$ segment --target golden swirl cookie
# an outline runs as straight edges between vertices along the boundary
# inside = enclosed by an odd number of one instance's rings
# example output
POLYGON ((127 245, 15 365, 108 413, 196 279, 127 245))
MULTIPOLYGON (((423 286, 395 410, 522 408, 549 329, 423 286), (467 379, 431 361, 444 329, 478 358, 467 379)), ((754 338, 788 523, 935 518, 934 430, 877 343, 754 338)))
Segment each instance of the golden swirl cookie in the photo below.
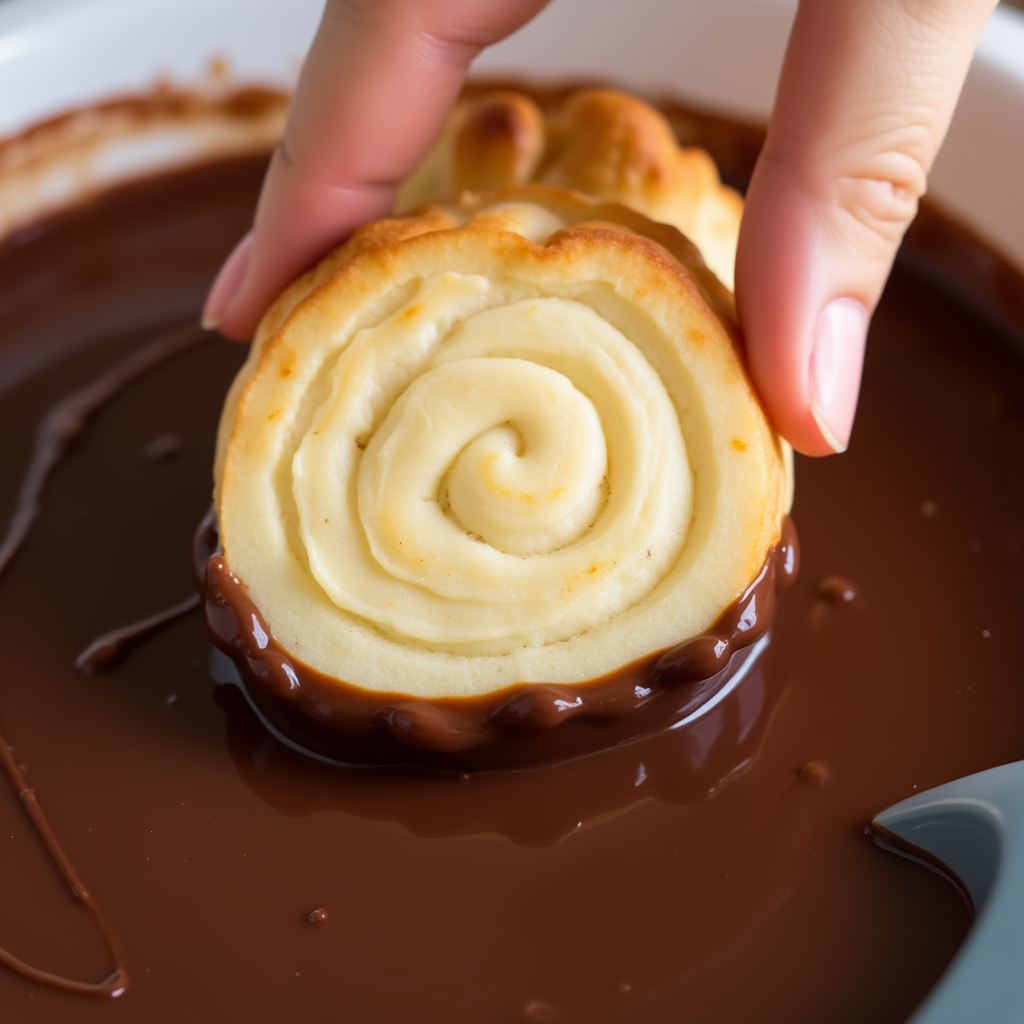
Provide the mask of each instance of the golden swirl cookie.
POLYGON ((498 91, 457 104, 434 146, 401 189, 396 209, 400 214, 427 203, 454 200, 464 191, 484 191, 533 181, 565 187, 602 199, 623 203, 657 221, 674 225, 696 244, 707 264, 728 288, 733 289, 735 254, 743 202, 739 194, 721 183, 715 163, 702 148, 679 146, 669 123, 656 110, 632 96, 607 88, 574 91, 558 112, 548 120, 534 101, 516 92, 498 91))
POLYGON ((430 699, 480 696, 525 683, 582 684, 708 630, 758 575, 779 539, 789 494, 784 447, 768 423, 745 371, 730 296, 681 233, 622 206, 541 185, 477 194, 413 217, 370 224, 284 293, 267 314, 224 410, 218 442, 215 501, 226 564, 246 588, 268 631, 288 655, 324 676, 371 691, 430 699))

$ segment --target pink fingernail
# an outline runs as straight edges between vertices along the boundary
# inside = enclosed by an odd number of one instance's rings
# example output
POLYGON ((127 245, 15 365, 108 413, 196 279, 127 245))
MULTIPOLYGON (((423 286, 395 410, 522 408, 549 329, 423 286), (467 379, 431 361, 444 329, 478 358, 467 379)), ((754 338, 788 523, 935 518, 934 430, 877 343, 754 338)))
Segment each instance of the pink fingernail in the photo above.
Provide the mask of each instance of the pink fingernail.
POLYGON ((844 452, 848 445, 857 404, 869 316, 862 302, 848 298, 832 300, 824 309, 819 319, 810 362, 811 411, 824 438, 836 453, 844 452))
POLYGON ((241 239, 221 268, 211 288, 205 303, 201 319, 201 327, 206 330, 214 330, 219 326, 225 310, 238 291, 245 277, 249 262, 252 243, 251 231, 241 239))

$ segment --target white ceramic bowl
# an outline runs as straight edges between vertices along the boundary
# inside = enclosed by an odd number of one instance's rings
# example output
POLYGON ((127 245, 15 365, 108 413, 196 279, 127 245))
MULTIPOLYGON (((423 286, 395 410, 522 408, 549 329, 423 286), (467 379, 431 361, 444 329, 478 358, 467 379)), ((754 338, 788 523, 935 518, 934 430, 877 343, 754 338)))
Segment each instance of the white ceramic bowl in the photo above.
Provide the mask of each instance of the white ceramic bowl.
MULTIPOLYGON (((323 0, 0 0, 0 139, 60 113, 117 96, 148 91, 160 77, 185 85, 207 79, 211 58, 226 58, 234 81, 291 86, 317 23, 323 0)), ((671 95, 699 107, 744 120, 767 120, 796 3, 784 0, 556 0, 535 22, 479 58, 475 72, 488 76, 526 77, 549 81, 596 80, 618 82, 646 93, 671 95)), ((930 180, 930 198, 1024 270, 1024 15, 1002 8, 996 11, 984 33, 951 129, 930 180)), ((90 163, 87 177, 55 182, 49 194, 3 199, 4 169, 0 159, 0 234, 13 223, 4 206, 45 209, 69 199, 77 188, 92 188, 196 157, 216 141, 165 134, 90 163)), ((914 1021, 959 1020, 948 994, 949 976, 914 1021)), ((993 1008, 999 1019, 1024 1021, 1024 1007, 1010 999, 993 1008)), ((990 975, 966 980, 985 991, 1001 987, 990 975)), ((1015 775, 1014 794, 1024 813, 1024 791, 1015 775)), ((980 949, 976 934, 957 964, 980 949)))
MULTIPOLYGON (((317 22, 323 0, 5 0, 0 6, 0 138, 59 112, 111 96, 148 89, 160 74, 184 83, 202 78, 212 57, 227 56, 236 79, 291 84, 317 22)), ((507 73, 562 80, 596 78, 620 82, 642 91, 670 93, 695 105, 745 119, 767 119, 796 3, 784 0, 557 0, 539 18, 507 41, 482 55, 475 68, 481 74, 507 73)), ((946 144, 931 175, 930 197, 1014 261, 1024 267, 1024 204, 1020 200, 1020 184, 1024 179, 1024 130, 1007 130, 1024 122, 1024 16, 1000 7, 985 30, 946 144)))

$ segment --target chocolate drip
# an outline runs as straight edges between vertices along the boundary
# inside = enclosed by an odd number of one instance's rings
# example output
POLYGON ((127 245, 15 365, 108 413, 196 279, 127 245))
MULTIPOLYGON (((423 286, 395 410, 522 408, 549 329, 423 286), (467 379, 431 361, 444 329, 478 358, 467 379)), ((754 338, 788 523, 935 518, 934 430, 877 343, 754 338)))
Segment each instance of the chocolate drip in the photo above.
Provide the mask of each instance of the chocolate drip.
POLYGON ((904 859, 920 865, 943 879, 956 891, 972 919, 978 911, 969 890, 960 877, 945 864, 926 851, 909 843, 883 826, 873 822, 864 828, 865 836, 876 846, 904 859))
POLYGON ((799 566, 799 547, 795 526, 790 518, 786 516, 778 545, 771 551, 759 574, 738 599, 726 610, 708 633, 680 644, 663 653, 653 665, 650 675, 653 685, 677 685, 704 680, 725 669, 734 653, 751 645, 764 634, 772 621, 776 590, 790 586, 795 580, 799 566))
MULTIPOLYGON (((659 703, 667 692, 688 687, 683 704, 673 710, 677 718, 690 715, 728 682, 728 666, 733 655, 753 645, 766 631, 773 615, 776 588, 787 586, 795 579, 799 562, 796 529, 787 516, 778 545, 773 548, 756 578, 707 633, 665 651, 655 652, 599 679, 579 684, 528 683, 473 698, 415 699, 403 694, 371 691, 328 677, 290 655, 273 637, 271 629, 218 548, 215 520, 211 511, 197 530, 193 561, 204 597, 207 628, 216 646, 235 662, 250 701, 286 736, 319 755, 346 762, 395 763, 424 760, 413 751, 426 752, 429 763, 453 767, 465 760, 464 753, 486 745, 494 746, 487 763, 528 763, 543 746, 545 761, 553 755, 545 743, 524 750, 525 735, 562 727, 572 719, 598 724, 596 729, 576 730, 576 742, 567 745, 566 757, 647 731, 655 718, 641 713, 659 703), (635 720, 615 730, 606 726, 629 718, 635 720)), ((660 728, 666 724, 660 713, 656 717, 660 728)))
MULTIPOLYGON (((58 401, 45 416, 37 432, 34 454, 21 486, 7 534, 0 545, 0 578, 4 574, 26 541, 40 511, 43 494, 54 470, 80 439, 90 419, 134 380, 203 339, 203 332, 191 325, 166 333, 148 343, 84 387, 58 401)), ((128 976, 114 936, 51 829, 33 790, 29 787, 5 737, 0 731, 0 757, 5 773, 34 829, 74 896, 95 920, 116 969, 101 983, 80 982, 41 970, 0 948, 0 963, 31 980, 73 993, 113 998, 122 994, 128 986, 128 976)), ((193 597, 170 611, 101 638, 78 658, 92 669, 113 659, 118 660, 136 643, 198 604, 193 597)))
POLYGON ((7 777, 34 829, 70 890, 73 897, 91 914, 99 929, 115 969, 103 982, 95 983, 77 981, 36 968, 0 947, 0 963, 30 980, 71 993, 111 998, 115 998, 125 993, 130 979, 124 965, 124 959, 113 933, 92 897, 84 886, 47 820, 33 790, 28 785, 22 770, 13 755, 13 750, 0 733, 0 759, 7 777))
POLYGON ((179 620, 200 606, 201 600, 198 594, 193 594, 177 604, 135 623, 114 630, 100 636, 78 655, 75 662, 76 668, 85 675, 109 671, 117 667, 134 648, 169 625, 179 620))
POLYGON ((20 488, 16 507, 6 535, 0 546, 0 577, 4 573, 22 546, 40 512, 42 496, 52 473, 61 460, 74 446, 81 437, 89 420, 105 405, 133 381, 175 355, 197 344, 205 335, 196 326, 190 325, 169 332, 150 342, 83 388, 72 393, 53 406, 44 418, 37 432, 35 448, 31 463, 20 488))

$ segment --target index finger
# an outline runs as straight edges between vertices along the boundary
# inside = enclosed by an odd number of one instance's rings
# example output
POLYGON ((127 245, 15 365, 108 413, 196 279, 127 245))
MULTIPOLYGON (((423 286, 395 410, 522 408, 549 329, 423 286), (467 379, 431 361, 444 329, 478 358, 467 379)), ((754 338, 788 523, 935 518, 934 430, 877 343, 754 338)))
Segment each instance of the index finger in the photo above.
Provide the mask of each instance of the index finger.
POLYGON ((299 81, 283 141, 273 155, 258 205, 251 240, 245 238, 222 270, 208 297, 203 323, 236 338, 250 338, 264 310, 283 287, 364 222, 389 214, 399 183, 410 173, 439 130, 462 85, 468 65, 481 49, 518 29, 548 2, 542 0, 329 0, 299 81))

